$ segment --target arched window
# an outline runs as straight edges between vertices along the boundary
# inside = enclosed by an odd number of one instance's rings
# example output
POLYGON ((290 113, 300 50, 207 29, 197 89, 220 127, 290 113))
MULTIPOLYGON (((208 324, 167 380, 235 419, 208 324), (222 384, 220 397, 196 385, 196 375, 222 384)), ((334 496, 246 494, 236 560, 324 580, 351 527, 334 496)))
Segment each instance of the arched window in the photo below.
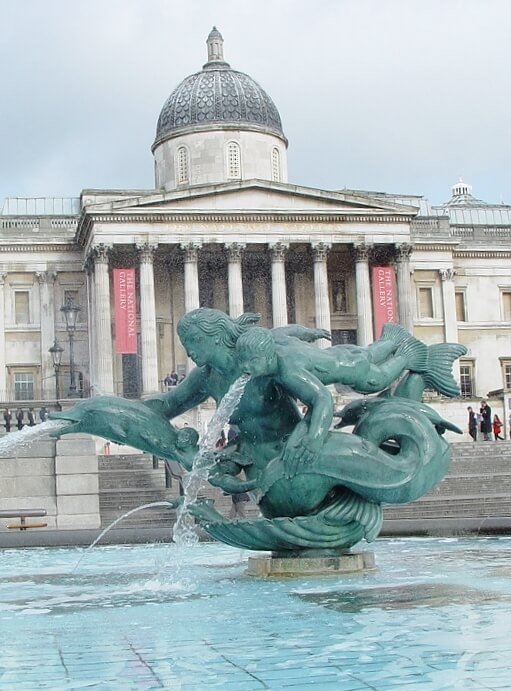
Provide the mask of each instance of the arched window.
POLYGON ((272 150, 272 156, 271 160, 272 170, 272 181, 280 182, 281 177, 280 164, 280 152, 278 148, 274 147, 272 150))
POLYGON ((182 146, 177 149, 177 184, 184 184, 189 182, 189 162, 188 151, 185 146, 182 146))
POLYGON ((227 179, 241 179, 241 153, 239 144, 236 142, 229 142, 227 146, 227 179))

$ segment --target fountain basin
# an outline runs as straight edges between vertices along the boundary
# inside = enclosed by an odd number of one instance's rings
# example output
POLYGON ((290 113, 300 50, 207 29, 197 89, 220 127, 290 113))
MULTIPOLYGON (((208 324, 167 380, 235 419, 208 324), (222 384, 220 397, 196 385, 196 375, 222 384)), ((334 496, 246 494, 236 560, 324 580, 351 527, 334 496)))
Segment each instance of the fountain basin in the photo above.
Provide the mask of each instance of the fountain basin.
POLYGON ((372 547, 378 568, 359 574, 260 579, 245 576, 248 553, 217 544, 199 544, 180 552, 172 545, 98 546, 89 552, 75 573, 71 572, 83 550, 75 548, 5 550, 1 553, 0 598, 0 688, 21 690, 94 688, 123 689, 230 689, 241 691, 256 689, 332 689, 343 691, 401 688, 427 690, 474 688, 509 688, 511 593, 511 537, 460 539, 379 539, 372 547))

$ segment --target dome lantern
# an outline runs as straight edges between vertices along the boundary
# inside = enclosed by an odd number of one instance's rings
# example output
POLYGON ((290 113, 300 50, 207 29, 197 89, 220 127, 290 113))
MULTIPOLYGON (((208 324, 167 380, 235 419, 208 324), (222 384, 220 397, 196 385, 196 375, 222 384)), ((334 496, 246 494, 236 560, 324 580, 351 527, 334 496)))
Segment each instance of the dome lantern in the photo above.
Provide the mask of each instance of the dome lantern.
POLYGON ((217 69, 221 65, 227 69, 231 66, 224 61, 223 50, 223 38, 221 34, 214 25, 208 37, 206 43, 207 43, 208 61, 203 67, 203 69, 217 69))
POLYGON ((456 183, 451 187, 452 195, 453 197, 458 196, 467 195, 471 195, 472 191, 472 186, 464 182, 461 177, 460 177, 457 183, 456 183))

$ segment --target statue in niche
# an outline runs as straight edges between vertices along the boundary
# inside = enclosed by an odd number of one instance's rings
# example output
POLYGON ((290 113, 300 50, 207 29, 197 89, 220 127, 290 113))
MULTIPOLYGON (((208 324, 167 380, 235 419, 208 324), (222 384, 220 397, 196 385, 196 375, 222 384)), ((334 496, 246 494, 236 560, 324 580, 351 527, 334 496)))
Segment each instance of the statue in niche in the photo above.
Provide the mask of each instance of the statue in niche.
POLYGON ((240 430, 237 439, 212 453, 209 482, 228 493, 251 492, 263 517, 229 521, 216 511, 211 501, 197 501, 188 508, 208 534, 230 545, 282 554, 340 553, 361 540, 373 540, 381 529, 383 503, 406 503, 424 495, 445 476, 450 460, 450 448, 442 435, 446 429, 462 432, 420 401, 426 385, 450 397, 459 393, 451 372, 453 361, 467 351, 461 344, 424 345, 395 323, 386 325, 379 340, 367 347, 344 345, 319 350, 312 342, 329 336, 325 331, 294 325, 269 330, 257 326, 259 315, 247 312, 235 320, 215 309, 201 308, 184 315, 178 325, 178 334, 189 356, 197 366, 177 387, 141 402, 112 397, 98 397, 81 402, 71 409, 50 416, 70 423, 56 433, 88 432, 176 461, 189 471, 197 450, 198 433, 190 428, 178 431, 168 421, 212 397, 218 405, 231 386, 243 373, 251 374, 243 394, 229 421, 240 430), (378 395, 355 400, 337 414, 341 421, 332 429, 334 417, 332 398, 326 386, 332 382, 348 384, 354 391, 378 395), (298 402, 308 407, 305 415, 300 414, 298 402), (400 379, 396 389, 391 393, 391 384, 400 379), (341 428, 354 425, 352 434, 341 428))
POLYGON ((344 279, 336 279, 333 283, 333 310, 335 313, 339 313, 343 314, 347 313, 347 302, 346 287, 346 283, 344 279))

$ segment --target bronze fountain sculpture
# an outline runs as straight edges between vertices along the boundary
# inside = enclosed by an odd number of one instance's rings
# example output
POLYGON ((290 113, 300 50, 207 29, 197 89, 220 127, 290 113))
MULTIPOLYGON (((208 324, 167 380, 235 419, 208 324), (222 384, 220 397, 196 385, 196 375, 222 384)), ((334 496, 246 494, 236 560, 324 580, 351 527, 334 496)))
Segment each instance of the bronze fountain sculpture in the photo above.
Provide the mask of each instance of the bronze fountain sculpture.
POLYGON ((459 344, 424 345, 397 324, 386 324, 379 340, 367 347, 343 345, 320 349, 312 341, 330 336, 326 331, 293 325, 269 330, 256 326, 259 316, 248 312, 235 320, 215 309, 201 308, 185 314, 178 324, 178 334, 189 356, 197 365, 178 386, 140 402, 105 396, 89 399, 49 417, 69 422, 55 433, 89 432, 177 462, 190 471, 197 456, 198 433, 190 427, 178 430, 168 422, 212 397, 218 405, 234 382, 246 373, 251 376, 229 422, 239 430, 238 438, 223 449, 209 452, 209 482, 228 493, 250 492, 263 516, 254 519, 228 520, 216 511, 211 501, 196 501, 187 508, 206 532, 229 545, 287 556, 342 553, 362 539, 374 540, 382 526, 382 503, 409 503, 426 493, 444 478, 450 461, 450 447, 442 436, 446 429, 461 433, 460 429, 445 420, 420 400, 426 386, 451 397, 459 393, 451 372, 453 361, 467 351, 459 344), (326 385, 344 383, 358 393, 375 395, 357 399, 335 414, 341 421, 334 427, 333 399, 326 385), (308 407, 305 416, 300 413, 297 401, 308 407), (353 425, 352 434, 340 429, 353 425))

